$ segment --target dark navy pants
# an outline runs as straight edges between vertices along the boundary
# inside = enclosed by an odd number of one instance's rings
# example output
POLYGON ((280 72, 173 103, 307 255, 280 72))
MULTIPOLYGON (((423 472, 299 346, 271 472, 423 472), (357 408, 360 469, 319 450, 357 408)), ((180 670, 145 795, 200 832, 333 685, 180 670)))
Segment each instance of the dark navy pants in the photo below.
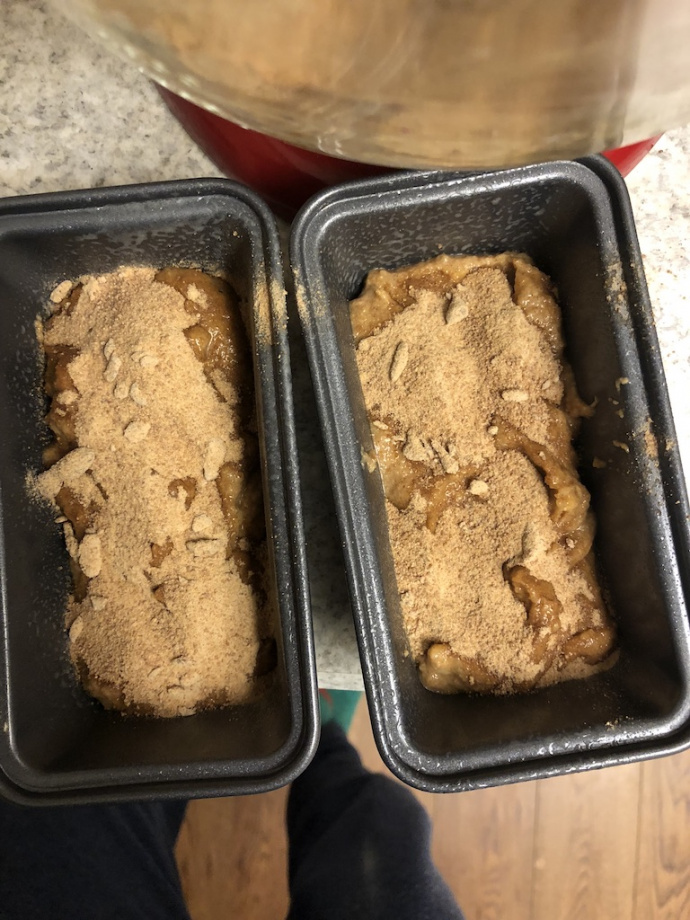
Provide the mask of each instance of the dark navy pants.
MULTIPOLYGON (((366 771, 340 728, 334 723, 325 724, 316 758, 291 788, 288 805, 290 920, 451 920, 462 920, 462 914, 430 859, 430 824, 425 811, 409 791, 388 778, 366 771)), ((0 801, 0 920, 188 920, 173 851, 187 802, 144 802, 118 805, 47 808, 23 808, 0 801)))

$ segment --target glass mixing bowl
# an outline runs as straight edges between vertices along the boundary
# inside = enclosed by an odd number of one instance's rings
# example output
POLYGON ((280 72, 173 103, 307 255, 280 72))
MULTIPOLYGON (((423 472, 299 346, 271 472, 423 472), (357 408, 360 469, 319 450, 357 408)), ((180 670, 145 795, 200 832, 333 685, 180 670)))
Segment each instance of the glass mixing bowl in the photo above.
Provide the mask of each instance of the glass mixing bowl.
POLYGON ((297 145, 352 160, 396 166, 488 168, 584 154, 630 143, 690 120, 690 2, 682 0, 301 0, 56 0, 72 17, 130 58, 159 83, 233 121, 297 145))

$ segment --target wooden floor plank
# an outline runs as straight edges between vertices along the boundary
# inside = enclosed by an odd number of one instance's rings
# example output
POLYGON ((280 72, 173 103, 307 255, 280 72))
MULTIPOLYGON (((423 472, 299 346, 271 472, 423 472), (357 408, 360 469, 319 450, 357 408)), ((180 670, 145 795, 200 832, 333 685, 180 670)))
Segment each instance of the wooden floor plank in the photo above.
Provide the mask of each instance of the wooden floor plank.
POLYGON ((184 893, 192 920, 223 920, 234 917, 250 920, 280 920, 286 916, 288 904, 287 877, 287 844, 284 826, 284 818, 287 789, 261 795, 223 799, 202 800, 191 803, 178 842, 176 854, 184 893))
POLYGON ((631 920, 634 894, 641 768, 638 763, 609 769, 543 780, 538 783, 534 887, 532 920, 631 920))
POLYGON ((633 920, 683 920, 690 917, 690 751, 664 759, 642 764, 642 776, 640 822, 640 835, 635 904, 633 920))
POLYGON ((434 860, 449 884, 469 920, 532 920, 530 912, 532 884, 535 807, 536 790, 534 782, 435 798, 432 808, 434 827, 433 851, 434 860))

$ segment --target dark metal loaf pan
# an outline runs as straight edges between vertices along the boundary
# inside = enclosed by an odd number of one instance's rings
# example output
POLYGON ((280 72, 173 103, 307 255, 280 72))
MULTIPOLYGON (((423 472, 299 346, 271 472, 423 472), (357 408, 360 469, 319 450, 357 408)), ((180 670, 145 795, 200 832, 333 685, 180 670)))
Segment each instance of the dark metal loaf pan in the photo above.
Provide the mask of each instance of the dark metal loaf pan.
POLYGON ((276 228, 271 213, 255 195, 231 181, 195 180, 10 199, 0 203, 0 446, 2 594, 2 654, 0 658, 0 792, 18 801, 49 803, 171 796, 207 796, 262 792, 289 782, 309 763, 318 737, 317 696, 293 419, 284 287, 276 228), (69 583, 66 549, 49 510, 29 501, 24 485, 26 470, 41 470, 41 449, 47 440, 34 321, 54 285, 62 279, 129 265, 191 265, 211 271, 226 270, 240 296, 253 306, 251 330, 271 572, 275 582, 278 667, 272 689, 256 702, 175 719, 127 718, 105 710, 82 691, 69 662, 63 618, 69 583))
POLYGON ((293 229, 292 250, 300 310, 338 511, 367 692, 378 745, 390 769, 412 785, 431 791, 455 791, 624 762, 677 749, 690 743, 689 640, 685 592, 688 585, 688 506, 628 197, 619 174, 600 157, 577 163, 554 163, 482 175, 409 174, 354 184, 325 192, 305 206, 293 229), (590 490, 598 524, 596 547, 600 571, 618 623, 620 657, 613 669, 583 681, 573 681, 519 696, 439 696, 424 689, 406 650, 388 536, 380 476, 363 469, 360 450, 372 448, 354 354, 347 302, 359 293, 366 273, 376 267, 392 268, 425 260, 440 253, 494 253, 508 250, 526 251, 555 282, 560 293, 568 352, 583 398, 598 401, 597 412, 583 425, 578 445, 582 479, 590 490), (593 469, 594 456, 606 461, 606 469, 593 469))

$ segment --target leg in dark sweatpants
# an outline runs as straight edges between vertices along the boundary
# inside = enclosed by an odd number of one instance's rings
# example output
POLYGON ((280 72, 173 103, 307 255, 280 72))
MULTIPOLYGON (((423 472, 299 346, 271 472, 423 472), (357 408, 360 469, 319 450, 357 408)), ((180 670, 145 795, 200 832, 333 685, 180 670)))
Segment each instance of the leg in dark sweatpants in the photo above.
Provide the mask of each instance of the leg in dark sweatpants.
MULTIPOLYGON (((291 790, 288 811, 290 858, 291 920, 427 920, 462 920, 461 911, 429 858, 429 818, 411 793, 390 779, 367 772, 339 726, 327 724, 315 760, 291 790)), ((184 802, 50 808, 23 808, 0 801, 0 920, 188 920, 174 858, 174 846, 185 809, 184 802)))
POLYGON ((189 920, 174 859, 174 846, 185 811, 186 802, 151 802, 104 806, 28 808, 11 805, 0 800, 0 920, 189 920))
POLYGON ((426 812, 410 792, 389 778, 365 771, 356 752, 339 726, 331 722, 324 726, 317 756, 302 776, 293 783, 288 804, 289 868, 291 903, 289 920, 430 920, 462 920, 462 913, 430 858, 430 823, 426 812))

